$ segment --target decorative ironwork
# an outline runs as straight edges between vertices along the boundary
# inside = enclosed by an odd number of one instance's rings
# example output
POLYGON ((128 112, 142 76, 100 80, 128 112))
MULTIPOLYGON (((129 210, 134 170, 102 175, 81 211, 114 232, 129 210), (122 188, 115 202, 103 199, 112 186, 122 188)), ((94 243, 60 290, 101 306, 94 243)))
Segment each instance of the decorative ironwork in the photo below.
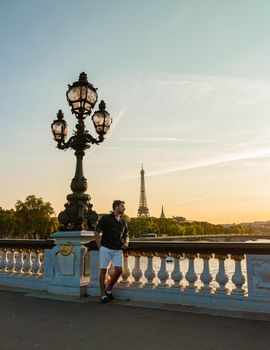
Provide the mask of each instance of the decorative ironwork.
POLYGON ((244 254, 232 254, 231 257, 232 260, 240 260, 240 261, 244 259, 244 254))
POLYGON ((61 246, 60 244, 59 251, 62 256, 69 256, 71 253, 73 248, 72 243, 65 242, 65 244, 64 242, 61 246))
POLYGON ((76 168, 74 177, 71 182, 71 186, 72 193, 67 195, 67 203, 64 205, 65 209, 61 211, 58 217, 61 226, 60 230, 77 231, 88 228, 89 230, 93 230, 98 217, 95 211, 91 210, 93 206, 90 202, 91 196, 85 193, 87 190, 87 180, 83 174, 83 159, 86 149, 90 148, 91 144, 99 144, 104 141, 104 136, 109 130, 112 120, 109 113, 106 110, 106 103, 102 100, 99 105, 99 110, 93 114, 92 119, 95 129, 99 136, 95 139, 85 128, 84 120, 92 111, 98 98, 97 91, 87 80, 87 74, 81 73, 78 81, 68 86, 68 90, 66 94, 68 102, 71 107, 72 112, 76 117, 78 121, 76 125, 76 130, 70 138, 66 141, 67 133, 67 124, 61 110, 58 111, 57 118, 52 124, 51 127, 54 139, 57 143, 57 148, 64 150, 70 148, 75 151, 76 161, 76 168))
POLYGON ((228 255, 226 254, 215 254, 215 258, 219 260, 226 260, 228 257, 228 255))
POLYGON ((213 254, 205 253, 199 253, 199 257, 202 259, 211 259, 213 256, 213 254))

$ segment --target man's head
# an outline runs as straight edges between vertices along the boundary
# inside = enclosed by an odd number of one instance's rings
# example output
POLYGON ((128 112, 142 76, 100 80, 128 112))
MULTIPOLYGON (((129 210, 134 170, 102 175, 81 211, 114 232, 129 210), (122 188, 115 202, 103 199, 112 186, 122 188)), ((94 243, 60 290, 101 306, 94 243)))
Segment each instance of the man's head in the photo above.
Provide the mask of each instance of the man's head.
POLYGON ((125 202, 121 200, 114 200, 113 204, 112 205, 113 210, 115 214, 123 214, 125 210, 125 202))

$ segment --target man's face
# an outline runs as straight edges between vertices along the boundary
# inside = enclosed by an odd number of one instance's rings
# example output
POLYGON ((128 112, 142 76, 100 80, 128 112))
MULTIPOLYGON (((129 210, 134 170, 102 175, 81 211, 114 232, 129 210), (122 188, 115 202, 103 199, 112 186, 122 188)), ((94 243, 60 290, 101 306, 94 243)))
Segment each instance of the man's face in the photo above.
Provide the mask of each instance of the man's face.
POLYGON ((123 203, 119 204, 116 208, 116 209, 119 214, 123 214, 125 210, 125 207, 123 203))

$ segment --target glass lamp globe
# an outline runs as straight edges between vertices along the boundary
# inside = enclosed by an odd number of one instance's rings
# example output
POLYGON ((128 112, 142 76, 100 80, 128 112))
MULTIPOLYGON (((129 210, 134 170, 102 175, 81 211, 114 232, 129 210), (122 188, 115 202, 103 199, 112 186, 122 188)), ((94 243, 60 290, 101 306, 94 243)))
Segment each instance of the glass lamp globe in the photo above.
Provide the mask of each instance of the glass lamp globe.
POLYGON ((102 135, 106 134, 109 130, 110 126, 112 122, 112 118, 111 118, 109 113, 105 110, 106 106, 103 100, 102 100, 99 106, 99 110, 93 114, 92 119, 95 129, 97 133, 102 135))
POLYGON ((89 115, 94 107, 98 97, 97 93, 97 89, 93 87, 94 86, 87 81, 87 76, 83 71, 80 75, 79 80, 70 85, 66 94, 68 103, 71 107, 73 113, 80 117, 84 118, 89 115))
POLYGON ((68 126, 65 120, 64 121, 64 116, 61 110, 59 110, 57 114, 57 119, 53 121, 52 125, 51 123, 51 128, 54 138, 55 141, 58 141, 65 140, 67 136, 68 130, 68 126))

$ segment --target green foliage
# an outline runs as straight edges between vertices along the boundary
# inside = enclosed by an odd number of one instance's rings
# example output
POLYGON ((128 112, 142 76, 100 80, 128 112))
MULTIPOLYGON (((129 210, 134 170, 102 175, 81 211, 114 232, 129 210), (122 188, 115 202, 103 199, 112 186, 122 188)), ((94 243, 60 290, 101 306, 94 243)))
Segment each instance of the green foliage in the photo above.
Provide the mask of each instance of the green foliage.
POLYGON ((132 237, 138 237, 142 235, 142 234, 154 232, 158 234, 160 233, 159 228, 154 222, 154 218, 131 218, 128 223, 128 226, 131 238, 132 237))
POLYGON ((30 195, 26 197, 25 201, 18 200, 15 205, 15 210, 4 210, 0 207, 0 236, 8 238, 27 238, 29 239, 48 238, 50 233, 56 231, 59 224, 57 218, 53 217, 54 211, 50 203, 48 202, 44 202, 42 198, 38 198, 33 195, 30 195))
POLYGON ((225 228, 221 225, 217 225, 211 224, 207 222, 196 222, 198 221, 190 222, 187 221, 183 218, 164 218, 143 217, 131 218, 128 221, 128 225, 131 238, 136 238, 141 236, 147 233, 155 233, 159 236, 170 236, 199 235, 211 235, 235 233, 240 234, 251 233, 255 231, 250 228, 242 225, 232 225, 229 229, 225 228))
MULTIPOLYGON (((48 238, 50 233, 57 231, 59 224, 58 219, 53 216, 54 210, 49 202, 44 202, 42 198, 38 198, 33 195, 28 195, 24 201, 18 200, 15 205, 15 210, 6 210, 0 207, 0 237, 5 238, 48 238)), ((211 224, 207 222, 187 221, 184 217, 162 218, 146 217, 130 218, 124 214, 123 218, 127 221, 131 238, 141 237, 145 233, 155 233, 159 236, 207 235, 228 234, 245 234, 257 232, 256 226, 246 224, 232 225, 225 228, 224 226, 211 224)), ((261 232, 270 232, 270 221, 264 225, 259 227, 261 232)))
POLYGON ((0 230, 1 236, 6 237, 13 237, 13 234, 16 228, 16 224, 15 219, 14 210, 5 210, 1 208, 0 209, 0 230))

